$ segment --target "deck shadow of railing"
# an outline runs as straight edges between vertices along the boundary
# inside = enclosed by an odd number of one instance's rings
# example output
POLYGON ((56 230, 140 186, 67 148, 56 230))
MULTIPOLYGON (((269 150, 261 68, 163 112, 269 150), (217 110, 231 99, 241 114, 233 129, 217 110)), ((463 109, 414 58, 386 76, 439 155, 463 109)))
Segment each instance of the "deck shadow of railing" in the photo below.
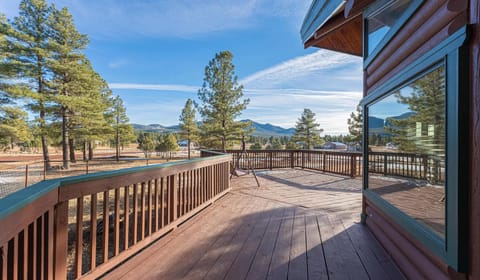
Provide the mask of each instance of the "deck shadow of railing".
MULTIPOLYGON (((137 273, 135 268, 142 264, 142 271, 148 271, 148 277, 152 279, 327 279, 402 279, 401 274, 393 264, 383 249, 364 226, 356 224, 345 227, 342 221, 323 215, 309 213, 297 207, 272 207, 272 203, 267 202, 263 210, 252 213, 240 214, 240 217, 230 218, 226 221, 220 217, 208 217, 208 221, 215 221, 217 226, 206 236, 197 237, 186 233, 198 230, 194 225, 182 236, 189 236, 189 240, 181 239, 182 244, 188 243, 166 259, 163 254, 158 255, 159 250, 168 251, 170 247, 178 248, 176 244, 168 244, 163 247, 144 253, 140 259, 132 261, 128 268, 133 269, 124 276, 131 277, 137 273), (155 258, 165 259, 163 263, 156 263, 155 258)), ((107 278, 112 279, 121 276, 122 271, 107 278)), ((199 224, 206 222, 202 219, 199 224)))
POLYGON ((229 167, 231 155, 216 155, 212 157, 98 173, 80 176, 44 181, 0 199, 0 275, 0 279, 34 278, 57 279, 74 278, 93 279, 103 274, 196 214, 229 191, 229 167))

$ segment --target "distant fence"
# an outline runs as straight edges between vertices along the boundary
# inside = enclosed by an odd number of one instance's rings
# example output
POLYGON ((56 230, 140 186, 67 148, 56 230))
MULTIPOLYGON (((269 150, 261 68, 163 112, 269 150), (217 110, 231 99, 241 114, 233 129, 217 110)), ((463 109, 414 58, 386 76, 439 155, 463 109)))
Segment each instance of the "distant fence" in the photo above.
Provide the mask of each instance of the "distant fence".
POLYGON ((47 169, 44 161, 19 162, 14 165, 0 168, 0 198, 16 191, 47 179, 63 178, 73 176, 93 173, 131 167, 164 163, 170 161, 185 159, 177 157, 167 159, 168 158, 123 158, 118 161, 114 159, 108 159, 80 160, 73 162, 70 161, 70 169, 63 169, 63 161, 59 160, 50 160, 51 168, 47 169))
MULTIPOLYGON (((362 176, 363 170, 363 157, 362 153, 356 152, 332 151, 322 150, 246 150, 244 154, 241 150, 227 150, 227 153, 232 154, 234 165, 242 169, 264 169, 287 168, 294 168, 298 167, 353 177, 362 176)), ((429 182, 440 183, 445 181, 445 167, 443 162, 428 155, 424 154, 379 152, 369 152, 368 172, 388 176, 393 176, 424 180, 429 182)), ((203 154, 212 153, 208 151, 202 151, 203 154)))

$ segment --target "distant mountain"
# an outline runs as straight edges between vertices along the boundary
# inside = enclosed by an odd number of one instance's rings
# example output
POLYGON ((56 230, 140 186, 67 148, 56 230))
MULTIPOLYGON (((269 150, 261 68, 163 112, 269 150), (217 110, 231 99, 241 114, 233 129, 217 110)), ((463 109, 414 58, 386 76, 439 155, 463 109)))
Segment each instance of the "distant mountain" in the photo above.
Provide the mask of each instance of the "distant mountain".
POLYGON ((397 116, 388 117, 385 119, 378 118, 373 116, 369 116, 368 121, 369 129, 370 133, 374 133, 384 135, 390 135, 384 129, 384 127, 391 127, 393 126, 389 119, 392 119, 399 120, 408 118, 416 114, 415 112, 407 112, 397 116))
POLYGON ((274 136, 278 137, 283 136, 291 136, 294 134, 295 130, 294 128, 288 128, 288 129, 278 126, 270 124, 269 123, 263 124, 250 120, 246 119, 248 120, 243 120, 240 122, 245 122, 250 121, 252 122, 252 126, 256 129, 255 130, 251 135, 256 136, 274 136))
MULTIPOLYGON (((288 128, 288 129, 278 126, 267 123, 268 124, 263 124, 253 121, 252 121, 252 125, 256 130, 250 135, 259 136, 274 136, 278 137, 283 136, 292 136, 296 130, 293 128, 288 128)), ((150 132, 169 133, 174 133, 179 131, 179 125, 168 126, 164 126, 159 124, 151 124, 147 125, 137 124, 132 124, 136 131, 150 132)), ((242 122, 246 122, 252 120, 242 120, 242 122)))

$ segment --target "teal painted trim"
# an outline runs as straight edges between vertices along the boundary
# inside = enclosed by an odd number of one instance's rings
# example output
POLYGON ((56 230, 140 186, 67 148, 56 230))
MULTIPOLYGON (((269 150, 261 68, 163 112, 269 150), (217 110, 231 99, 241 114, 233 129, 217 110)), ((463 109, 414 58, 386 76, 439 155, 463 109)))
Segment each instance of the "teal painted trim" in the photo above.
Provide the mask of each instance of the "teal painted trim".
POLYGON ((447 134, 446 145, 447 149, 446 158, 447 171, 446 176, 446 236, 444 240, 426 227, 401 211, 368 189, 368 140, 367 133, 364 134, 364 185, 363 193, 371 202, 409 232, 432 252, 454 269, 460 272, 468 272, 468 243, 469 239, 468 232, 469 215, 468 208, 468 158, 468 107, 468 51, 464 45, 467 40, 467 26, 464 26, 445 40, 404 69, 398 74, 386 82, 367 96, 362 99, 361 103, 364 113, 364 127, 368 127, 368 106, 374 103, 407 84, 417 77, 422 75, 441 64, 445 65, 446 97, 446 130, 447 134))
POLYGON ((428 248, 436 255, 440 257, 443 261, 447 262, 447 255, 445 249, 444 240, 436 234, 420 223, 389 203, 378 195, 368 189, 364 191, 364 196, 384 213, 393 218, 393 220, 414 236, 418 240, 424 245, 428 248))
POLYGON ((411 17, 419 7, 423 4, 424 0, 414 0, 404 13, 392 27, 378 44, 371 54, 368 56, 368 36, 366 33, 367 24, 366 23, 368 17, 373 13, 394 1, 390 0, 381 0, 372 4, 365 9, 364 13, 363 24, 364 28, 363 33, 363 53, 364 61, 363 66, 365 70, 368 66, 374 59, 384 48, 388 43, 394 36, 404 25, 411 17))
POLYGON ((314 0, 311 5, 303 22, 300 32, 301 37, 303 44, 312 37, 316 30, 318 30, 332 15, 338 8, 345 4, 346 0, 314 0))
POLYGON ((95 173, 86 175, 82 175, 64 178, 43 181, 26 188, 18 191, 0 199, 0 220, 15 212, 50 192, 60 187, 76 183, 85 182, 119 176, 132 174, 152 170, 163 169, 176 166, 220 158, 229 158, 232 156, 224 153, 219 155, 203 158, 198 158, 167 163, 138 167, 129 168, 95 173))

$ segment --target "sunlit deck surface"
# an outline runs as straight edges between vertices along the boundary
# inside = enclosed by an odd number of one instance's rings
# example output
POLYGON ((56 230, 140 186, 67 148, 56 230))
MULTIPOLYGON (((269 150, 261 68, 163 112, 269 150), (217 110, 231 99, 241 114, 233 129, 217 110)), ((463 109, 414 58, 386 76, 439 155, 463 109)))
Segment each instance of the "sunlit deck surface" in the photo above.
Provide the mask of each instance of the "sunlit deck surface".
POLYGON ((104 279, 403 279, 402 275, 380 245, 363 225, 359 224, 361 204, 361 180, 298 169, 281 170, 258 172, 261 188, 257 187, 253 176, 249 175, 232 179, 232 191, 205 210, 185 223, 173 232, 152 245, 105 276, 104 279))

